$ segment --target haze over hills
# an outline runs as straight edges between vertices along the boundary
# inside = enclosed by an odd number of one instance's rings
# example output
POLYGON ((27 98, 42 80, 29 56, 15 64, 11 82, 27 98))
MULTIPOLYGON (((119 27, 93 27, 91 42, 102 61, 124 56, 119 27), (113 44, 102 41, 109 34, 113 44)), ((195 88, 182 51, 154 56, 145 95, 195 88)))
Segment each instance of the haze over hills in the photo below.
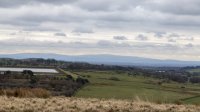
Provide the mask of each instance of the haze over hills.
POLYGON ((42 58, 47 59, 49 58, 59 60, 77 62, 86 62, 94 64, 105 64, 116 65, 141 66, 173 66, 177 67, 190 66, 198 66, 200 65, 200 61, 187 61, 169 60, 163 60, 147 58, 138 57, 130 56, 125 56, 109 55, 105 54, 99 55, 80 55, 74 56, 68 55, 52 54, 34 53, 23 53, 19 54, 2 54, 1 53, 0 58, 11 58, 18 59, 37 58, 42 58))

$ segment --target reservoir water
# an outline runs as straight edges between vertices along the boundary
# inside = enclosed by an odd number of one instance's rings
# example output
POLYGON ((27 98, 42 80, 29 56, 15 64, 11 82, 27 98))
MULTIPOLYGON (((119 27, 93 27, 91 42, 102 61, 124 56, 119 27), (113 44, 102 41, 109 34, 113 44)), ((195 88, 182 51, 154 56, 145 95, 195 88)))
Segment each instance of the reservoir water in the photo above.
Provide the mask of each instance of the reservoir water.
POLYGON ((42 68, 16 68, 4 67, 0 67, 0 71, 8 71, 21 72, 24 70, 30 70, 34 72, 47 73, 57 73, 59 72, 54 69, 42 68))

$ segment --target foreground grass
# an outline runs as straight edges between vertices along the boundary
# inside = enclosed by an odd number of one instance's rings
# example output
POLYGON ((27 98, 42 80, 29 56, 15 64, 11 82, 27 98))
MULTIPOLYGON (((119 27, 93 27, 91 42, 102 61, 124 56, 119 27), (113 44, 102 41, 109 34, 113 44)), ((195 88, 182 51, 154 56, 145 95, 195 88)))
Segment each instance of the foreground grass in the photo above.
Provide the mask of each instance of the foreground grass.
POLYGON ((39 98, 25 98, 5 97, 1 96, 0 99, 0 112, 198 112, 200 111, 200 107, 199 106, 191 105, 185 105, 165 104, 157 104, 146 102, 139 101, 117 100, 112 99, 108 100, 99 99, 83 98, 77 98, 57 97, 53 97, 45 99, 39 98))

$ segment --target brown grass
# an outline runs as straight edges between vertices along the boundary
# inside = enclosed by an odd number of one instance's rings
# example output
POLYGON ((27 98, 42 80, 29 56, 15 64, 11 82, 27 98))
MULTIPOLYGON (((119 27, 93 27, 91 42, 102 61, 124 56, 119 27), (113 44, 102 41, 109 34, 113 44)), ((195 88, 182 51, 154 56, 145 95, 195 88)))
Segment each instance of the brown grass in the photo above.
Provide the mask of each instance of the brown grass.
POLYGON ((15 111, 16 112, 200 112, 200 108, 199 106, 191 105, 185 105, 165 104, 156 104, 147 102, 139 101, 114 100, 94 99, 87 98, 89 99, 79 98, 55 97, 45 98, 47 99, 39 98, 25 98, 7 97, 4 96, 0 97, 0 112, 11 112, 15 111))
POLYGON ((11 96, 18 97, 34 97, 43 98, 47 98, 51 96, 50 92, 44 89, 40 88, 31 88, 33 89, 29 88, 15 88, 13 89, 1 89, 0 91, 0 95, 11 97, 11 96))

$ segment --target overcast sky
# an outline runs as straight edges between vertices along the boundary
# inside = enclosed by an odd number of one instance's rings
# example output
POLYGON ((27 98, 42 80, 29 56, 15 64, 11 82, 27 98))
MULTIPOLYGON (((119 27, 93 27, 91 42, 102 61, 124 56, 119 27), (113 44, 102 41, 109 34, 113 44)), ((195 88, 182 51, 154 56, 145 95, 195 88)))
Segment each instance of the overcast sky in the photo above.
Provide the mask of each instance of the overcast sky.
POLYGON ((191 60, 200 60, 200 0, 0 0, 0 54, 27 53, 53 53, 71 55, 100 54, 108 54, 145 57, 151 58, 166 59, 191 60))

